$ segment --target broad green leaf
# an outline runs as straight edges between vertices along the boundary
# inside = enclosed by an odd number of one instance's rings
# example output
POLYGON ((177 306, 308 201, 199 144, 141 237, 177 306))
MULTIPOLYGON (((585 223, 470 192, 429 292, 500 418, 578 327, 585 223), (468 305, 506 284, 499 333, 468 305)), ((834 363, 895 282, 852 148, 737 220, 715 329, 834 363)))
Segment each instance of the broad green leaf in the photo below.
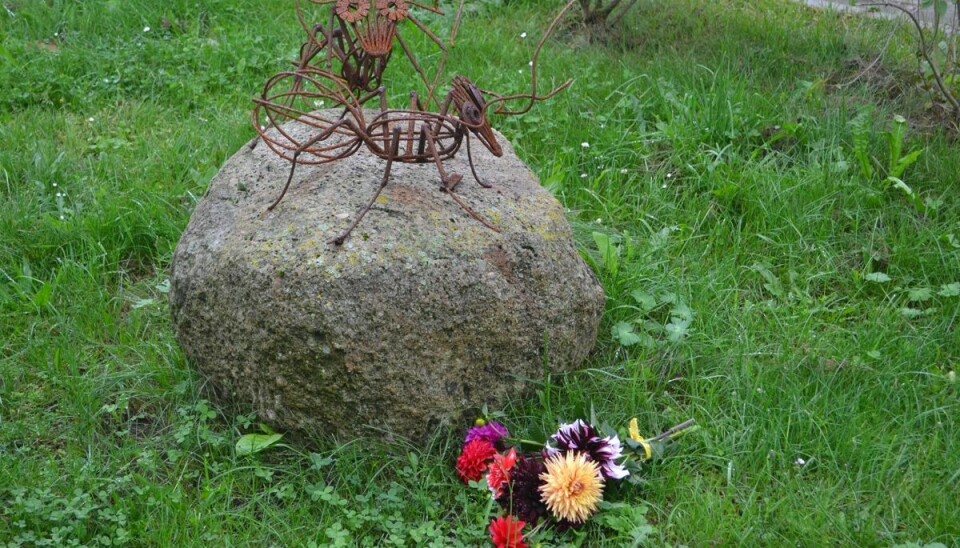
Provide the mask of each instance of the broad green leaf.
POLYGON ((960 282, 953 282, 955 283, 947 284, 943 285, 939 291, 938 290, 938 295, 942 297, 953 297, 960 296, 960 282))
POLYGON ((938 20, 943 18, 946 14, 948 9, 948 0, 934 0, 933 4, 936 16, 938 20))
POLYGON ((613 336, 624 346, 631 346, 640 343, 642 339, 634 331, 633 325, 627 322, 618 322, 613 328, 613 336))
POLYGON ((50 284, 41 282, 41 286, 34 296, 33 301, 37 308, 45 308, 51 301, 53 290, 53 286, 50 284))
POLYGON ((310 457, 311 462, 313 470, 320 470, 333 463, 334 459, 330 457, 324 456, 320 454, 311 452, 310 457))
POLYGON ((915 288, 908 291, 908 299, 912 302, 924 302, 929 300, 933 297, 933 293, 932 289, 924 287, 919 288, 915 288))
POLYGON ((913 196, 914 192, 911 187, 907 185, 904 181, 896 177, 891 176, 886 179, 892 186, 892 187, 900 190, 908 196, 913 196))
POLYGON ((899 310, 900 314, 906 318, 915 318, 920 317, 924 312, 921 310, 909 307, 904 307, 899 310))
POLYGON ((688 322, 692 320, 694 315, 692 310, 685 303, 679 302, 671 309, 670 315, 674 317, 674 320, 679 319, 684 320, 688 322))
POLYGON ((132 304, 132 309, 138 309, 146 307, 155 304, 155 300, 151 298, 145 298, 143 299, 139 299, 132 304))
POLYGON ((235 450, 238 456, 248 455, 258 453, 277 443, 282 438, 282 434, 247 434, 242 436, 236 443, 235 450))
POLYGON ((673 317, 670 323, 669 323, 664 326, 666 331, 668 340, 672 342, 678 342, 684 338, 687 335, 691 321, 687 319, 679 317, 673 317))
POLYGON ((654 309, 657 305, 656 298, 651 294, 638 289, 634 291, 630 294, 645 312, 654 309))
POLYGON ((617 240, 609 235, 599 232, 593 232, 592 236, 602 257, 605 270, 612 274, 618 273, 620 248, 617 244, 617 240))
POLYGON ((891 281, 891 278, 886 273, 880 272, 873 272, 866 275, 863 279, 876 283, 887 283, 891 281))

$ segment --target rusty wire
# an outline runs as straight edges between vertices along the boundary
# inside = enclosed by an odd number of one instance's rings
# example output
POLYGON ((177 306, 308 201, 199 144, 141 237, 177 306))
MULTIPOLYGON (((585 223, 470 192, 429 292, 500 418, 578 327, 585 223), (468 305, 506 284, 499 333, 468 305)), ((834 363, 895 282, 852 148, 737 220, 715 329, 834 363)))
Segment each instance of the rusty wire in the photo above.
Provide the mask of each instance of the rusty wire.
MULTIPOLYGON (((274 152, 292 164, 284 188, 267 210, 273 210, 283 199, 293 179, 297 164, 326 164, 349 157, 363 148, 387 162, 380 187, 347 229, 330 241, 340 246, 373 205, 388 182, 393 163, 434 163, 440 176, 441 188, 475 220, 498 233, 498 228, 471 209, 455 191, 462 180, 461 174, 447 172, 443 162, 454 157, 465 143, 468 163, 475 182, 486 188, 492 187, 478 176, 472 153, 471 139, 475 139, 496 156, 504 154, 490 123, 489 114, 513 115, 527 113, 535 103, 553 97, 571 85, 571 79, 546 94, 538 95, 537 67, 541 50, 564 14, 578 0, 570 0, 550 24, 534 51, 531 73, 531 93, 504 95, 479 88, 468 77, 456 76, 441 104, 435 93, 450 49, 411 14, 411 6, 441 14, 440 9, 409 0, 309 0, 314 4, 331 7, 328 24, 308 24, 298 0, 297 15, 308 36, 294 71, 281 72, 269 80, 255 103, 252 120, 262 141, 274 152), (396 41, 428 87, 425 104, 412 92, 410 109, 389 109, 382 79, 393 51, 396 41), (409 20, 441 48, 438 74, 432 83, 397 30, 398 24, 409 20), (380 111, 367 121, 363 105, 378 98, 380 111), (290 131, 282 125, 293 120, 308 127, 305 137, 296 137, 304 131, 290 131), (524 107, 514 110, 507 109, 508 102, 527 101, 524 107), (324 114, 323 108, 343 109, 339 116, 324 114), (431 104, 439 106, 439 112, 427 111, 431 104)), ((451 36, 450 48, 460 26, 465 0, 461 0, 451 36)))
MULTIPOLYGON (((410 0, 309 0, 313 4, 330 7, 327 25, 308 21, 308 16, 300 0, 296 0, 297 15, 302 27, 307 34, 309 46, 304 43, 299 66, 323 64, 322 68, 330 72, 336 72, 335 64, 340 66, 340 75, 355 92, 364 91, 371 92, 381 86, 384 71, 394 51, 394 44, 398 43, 428 90, 428 98, 434 97, 433 88, 437 82, 431 82, 417 57, 402 36, 399 27, 407 20, 435 44, 445 60, 449 47, 412 12, 412 7, 440 15, 445 15, 439 8, 410 0), (327 51, 326 59, 317 58, 321 51, 327 51), (327 48, 327 44, 332 44, 333 48, 327 48)), ((465 0, 460 0, 450 44, 452 48, 465 5, 465 0)))

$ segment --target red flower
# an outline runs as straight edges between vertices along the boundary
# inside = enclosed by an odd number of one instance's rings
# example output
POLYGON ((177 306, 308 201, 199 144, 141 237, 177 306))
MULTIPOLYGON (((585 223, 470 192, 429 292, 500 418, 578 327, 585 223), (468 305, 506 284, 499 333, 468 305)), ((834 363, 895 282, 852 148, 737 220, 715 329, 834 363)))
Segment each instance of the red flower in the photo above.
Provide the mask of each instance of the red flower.
POLYGON ((465 484, 471 481, 478 481, 483 478, 484 474, 487 470, 489 464, 496 454, 496 450, 490 442, 486 440, 475 440, 465 445, 463 452, 459 458, 456 466, 458 474, 465 484))
POLYGON ((501 496, 504 486, 508 485, 510 481, 510 471, 517 462, 517 455, 515 449, 512 447, 506 456, 498 454, 493 457, 494 460, 490 467, 487 477, 488 485, 495 499, 501 496))
POLYGON ((492 522, 489 528, 493 544, 498 548, 528 548, 528 546, 524 541, 522 533, 522 529, 526 526, 526 522, 517 520, 512 516, 498 518, 492 522))

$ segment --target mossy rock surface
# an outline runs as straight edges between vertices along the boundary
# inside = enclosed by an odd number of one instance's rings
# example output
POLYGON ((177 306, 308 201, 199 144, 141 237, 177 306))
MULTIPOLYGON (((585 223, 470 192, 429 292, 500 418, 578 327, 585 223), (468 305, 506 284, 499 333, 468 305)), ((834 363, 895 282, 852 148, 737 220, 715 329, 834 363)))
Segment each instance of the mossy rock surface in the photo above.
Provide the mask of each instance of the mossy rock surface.
MULTIPOLYGON (((576 368, 593 348, 604 306, 604 291, 578 252, 562 207, 547 191, 499 133, 505 153, 499 159, 476 145, 473 151, 480 176, 494 187, 482 188, 471 176, 465 150, 444 165, 448 171, 465 175, 457 193, 470 207, 500 229, 499 234, 472 218, 442 190, 434 164, 394 164, 390 181, 378 202, 341 247, 328 242, 346 228, 377 189, 386 163, 366 150, 331 164, 299 167, 287 196, 271 213, 266 211, 286 180, 290 164, 264 146, 244 147, 225 164, 198 205, 174 255, 170 300, 176 334, 187 356, 222 395, 252 404, 262 420, 277 428, 311 433, 326 432, 345 439, 384 430, 417 439, 428 435, 438 426, 465 420, 484 404, 494 408, 528 394, 529 380, 541 378, 547 369, 560 372, 576 368)), ((285 126, 289 132, 304 131, 295 125, 285 126)))

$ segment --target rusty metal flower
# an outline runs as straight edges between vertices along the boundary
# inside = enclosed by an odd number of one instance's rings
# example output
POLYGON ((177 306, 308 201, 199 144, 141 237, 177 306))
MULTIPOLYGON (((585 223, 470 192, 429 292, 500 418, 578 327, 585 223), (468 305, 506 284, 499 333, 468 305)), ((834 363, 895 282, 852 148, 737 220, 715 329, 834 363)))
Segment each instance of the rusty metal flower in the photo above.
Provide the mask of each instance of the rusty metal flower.
POLYGON ((399 22, 405 20, 409 14, 409 6, 405 0, 378 0, 377 7, 379 9, 380 15, 386 17, 392 21, 399 22))
POLYGON ((369 11, 370 5, 369 0, 338 0, 336 6, 336 13, 342 20, 348 23, 355 23, 366 17, 369 11))

